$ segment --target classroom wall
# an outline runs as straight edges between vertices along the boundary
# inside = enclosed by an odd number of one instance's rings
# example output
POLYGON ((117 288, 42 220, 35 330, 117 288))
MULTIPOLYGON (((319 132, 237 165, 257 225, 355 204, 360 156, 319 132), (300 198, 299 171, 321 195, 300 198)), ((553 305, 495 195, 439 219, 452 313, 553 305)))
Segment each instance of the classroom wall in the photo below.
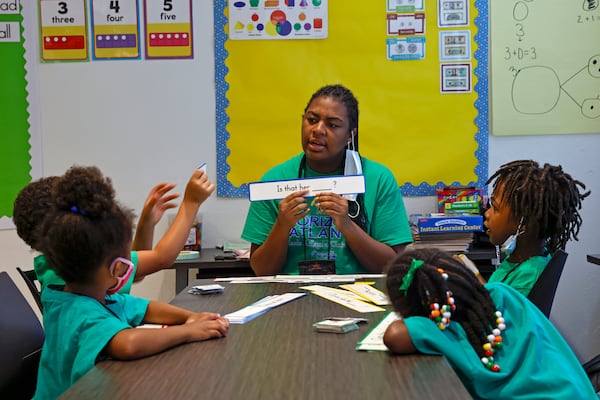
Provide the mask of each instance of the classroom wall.
MULTIPOLYGON (((208 164, 210 179, 216 182, 216 159, 212 5, 194 3, 195 56, 194 60, 114 61, 75 63, 30 64, 31 101, 39 104, 39 113, 32 115, 32 128, 39 131, 42 141, 42 170, 44 175, 61 174, 72 164, 95 165, 112 178, 121 202, 139 212, 150 187, 161 181, 176 182, 181 192, 195 167, 204 161, 208 164)), ((489 138, 489 170, 491 175, 503 162, 523 158, 563 165, 566 171, 586 183, 592 194, 584 203, 583 216, 584 222, 579 241, 568 244, 569 258, 558 289, 551 318, 583 362, 600 352, 600 327, 597 316, 600 312, 600 267, 586 262, 585 254, 600 253, 597 226, 600 221, 600 134, 586 135, 512 136, 489 138)), ((210 247, 220 244, 225 240, 238 241, 248 206, 247 200, 212 197, 202 207, 204 245, 210 247)), ((16 272, 15 266, 30 267, 33 254, 12 229, 0 231, 0 270, 8 271, 25 294, 27 289, 16 272)), ((174 271, 162 271, 134 286, 133 294, 168 301, 174 296, 174 271)), ((28 52, 38 61, 35 2, 23 2, 28 52)), ((435 211, 435 199, 429 197, 405 198, 408 213, 435 211)), ((157 238, 166 230, 165 218, 157 228, 157 238)))

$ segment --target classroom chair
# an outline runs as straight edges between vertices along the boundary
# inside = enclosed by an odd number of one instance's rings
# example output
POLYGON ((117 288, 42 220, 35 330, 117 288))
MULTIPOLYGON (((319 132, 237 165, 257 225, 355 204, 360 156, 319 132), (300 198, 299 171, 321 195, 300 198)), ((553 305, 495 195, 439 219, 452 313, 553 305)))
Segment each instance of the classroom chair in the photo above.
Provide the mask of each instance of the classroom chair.
POLYGON ((594 388, 599 395, 600 393, 600 354, 583 364, 583 367, 591 381, 594 388))
POLYGON ((27 286, 40 310, 42 312, 42 306, 40 290, 37 287, 35 283, 37 281, 37 277, 34 270, 23 270, 19 267, 16 267, 17 270, 27 285, 27 286))
POLYGON ((568 254, 564 250, 559 249, 556 250, 551 259, 529 293, 528 299, 540 309, 545 316, 549 318, 556 290, 566 261, 568 254))
POLYGON ((45 335, 40 321, 26 299, 10 277, 7 272, 0 272, 0 330, 1 334, 0 345, 0 399, 31 399, 35 391, 37 380, 37 375, 42 347, 45 335))

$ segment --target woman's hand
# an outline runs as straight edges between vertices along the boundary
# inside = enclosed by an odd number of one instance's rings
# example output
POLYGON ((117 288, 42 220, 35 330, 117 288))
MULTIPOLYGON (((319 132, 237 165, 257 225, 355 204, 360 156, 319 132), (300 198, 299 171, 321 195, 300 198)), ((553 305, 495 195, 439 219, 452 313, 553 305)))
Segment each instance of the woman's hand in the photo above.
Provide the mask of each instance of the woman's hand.
POLYGON ((327 192, 316 194, 315 200, 314 201, 320 212, 330 216, 332 218, 335 225, 339 230, 343 230, 344 226, 352 222, 351 218, 348 215, 349 208, 347 199, 338 194, 327 192))
POLYGON ((285 197, 279 204, 279 211, 277 219, 282 226, 288 229, 290 229, 301 219, 308 213, 310 209, 304 196, 310 191, 308 190, 295 192, 285 197))

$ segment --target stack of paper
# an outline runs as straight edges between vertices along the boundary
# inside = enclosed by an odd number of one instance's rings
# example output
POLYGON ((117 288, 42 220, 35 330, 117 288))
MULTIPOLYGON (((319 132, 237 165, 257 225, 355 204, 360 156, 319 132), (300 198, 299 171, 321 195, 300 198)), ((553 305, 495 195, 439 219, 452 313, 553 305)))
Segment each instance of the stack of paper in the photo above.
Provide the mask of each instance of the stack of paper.
POLYGON ((345 289, 340 289, 319 285, 313 285, 300 287, 300 289, 308 290, 312 293, 321 297, 339 304, 359 312, 372 312, 385 311, 385 309, 374 304, 379 304, 384 305, 388 303, 387 297, 381 291, 366 284, 355 284, 353 285, 341 285, 345 289))
POLYGON ((223 316, 228 319, 231 324, 243 324, 276 307, 306 295, 306 293, 284 293, 284 294, 268 296, 261 299, 260 300, 232 313, 223 316))
POLYGON ((320 332, 344 333, 360 329, 359 328, 356 322, 352 320, 339 320, 325 319, 327 320, 320 321, 314 324, 313 325, 316 330, 320 332))

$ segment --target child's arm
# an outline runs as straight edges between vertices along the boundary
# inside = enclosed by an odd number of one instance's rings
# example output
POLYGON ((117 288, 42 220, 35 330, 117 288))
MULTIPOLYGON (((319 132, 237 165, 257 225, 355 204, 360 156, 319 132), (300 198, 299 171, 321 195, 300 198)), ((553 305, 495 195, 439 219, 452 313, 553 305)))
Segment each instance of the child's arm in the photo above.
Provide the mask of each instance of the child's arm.
POLYGON ((138 223, 132 247, 133 250, 151 250, 153 246, 153 240, 154 228, 168 209, 175 208, 176 204, 171 202, 179 197, 179 193, 168 194, 175 186, 175 184, 160 183, 152 188, 144 204, 138 223))
POLYGON ((210 195, 215 190, 215 185, 211 183, 204 171, 197 169, 192 175, 186 187, 185 194, 176 216, 172 224, 153 250, 143 251, 138 251, 138 266, 136 275, 141 277, 171 266, 184 246, 197 213, 200 206, 210 195))
POLYGON ((229 323, 225 318, 213 313, 194 313, 165 303, 151 301, 143 322, 172 325, 163 329, 126 329, 119 332, 110 340, 105 349, 112 358, 123 360, 131 360, 153 355, 183 343, 206 340, 212 338, 224 337, 228 331, 229 323))
POLYGON ((385 345, 394 353, 407 354, 417 353, 417 351, 410 338, 405 322, 402 320, 398 320, 391 323, 385 331, 383 339, 385 345))

